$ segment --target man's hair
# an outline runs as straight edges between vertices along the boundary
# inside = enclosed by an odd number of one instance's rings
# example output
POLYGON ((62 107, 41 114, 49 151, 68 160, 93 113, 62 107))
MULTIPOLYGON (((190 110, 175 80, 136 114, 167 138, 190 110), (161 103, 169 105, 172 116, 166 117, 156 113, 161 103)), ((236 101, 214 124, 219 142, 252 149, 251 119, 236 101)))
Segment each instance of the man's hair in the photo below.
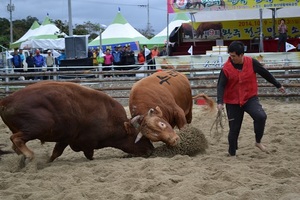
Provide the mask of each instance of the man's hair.
POLYGON ((229 45, 228 49, 228 53, 232 53, 234 52, 238 55, 244 54, 244 44, 242 42, 238 41, 234 41, 229 45))
POLYGON ((280 19, 280 21, 284 21, 285 23, 285 19, 281 18, 283 19, 280 19))

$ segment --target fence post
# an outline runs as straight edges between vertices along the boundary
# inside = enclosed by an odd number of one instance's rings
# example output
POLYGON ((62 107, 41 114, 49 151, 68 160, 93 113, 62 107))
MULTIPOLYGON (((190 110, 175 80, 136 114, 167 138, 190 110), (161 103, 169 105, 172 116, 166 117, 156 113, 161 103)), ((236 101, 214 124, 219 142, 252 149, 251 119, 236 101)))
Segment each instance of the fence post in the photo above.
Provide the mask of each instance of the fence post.
MULTIPOLYGON (((5 73, 8 74, 9 72, 9 68, 7 65, 5 68, 5 73)), ((5 78, 5 82, 8 83, 9 82, 9 78, 7 75, 5 78)), ((8 84, 5 88, 5 90, 8 94, 9 90, 9 88, 8 84)))
MULTIPOLYGON (((54 73, 57 72, 57 65, 55 63, 53 66, 53 71, 54 73)), ((56 80, 58 79, 56 74, 54 75, 53 76, 53 80, 57 81, 56 80)))
MULTIPOLYGON (((97 70, 98 72, 102 72, 102 64, 100 64, 102 63, 98 64, 97 70)), ((98 79, 101 80, 103 79, 103 74, 101 73, 98 74, 98 79)), ((99 83, 99 87, 102 87, 103 85, 101 81, 99 83)))
MULTIPOLYGON (((288 67, 289 65, 289 61, 287 55, 286 58, 284 61, 284 67, 288 67)), ((285 78, 285 84, 289 84, 289 78, 285 78)), ((289 70, 287 69, 285 69, 285 75, 288 75, 289 74, 289 70)), ((285 101, 288 102, 289 102, 289 97, 286 97, 285 101)), ((286 88, 286 93, 289 93, 289 88, 286 88)))

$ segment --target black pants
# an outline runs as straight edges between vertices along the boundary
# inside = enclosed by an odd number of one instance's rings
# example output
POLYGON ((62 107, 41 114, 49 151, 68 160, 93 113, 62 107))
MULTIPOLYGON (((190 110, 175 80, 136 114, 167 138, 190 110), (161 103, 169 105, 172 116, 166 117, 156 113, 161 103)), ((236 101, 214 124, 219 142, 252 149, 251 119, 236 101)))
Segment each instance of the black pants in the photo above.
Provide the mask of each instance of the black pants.
POLYGON ((228 149, 229 154, 233 156, 236 155, 236 151, 238 148, 238 139, 243 119, 244 115, 244 112, 248 113, 251 117, 253 120, 254 127, 255 139, 257 143, 260 143, 264 133, 265 125, 267 117, 267 116, 261 105, 257 96, 256 96, 249 99, 246 104, 241 107, 237 104, 226 104, 226 109, 228 118, 229 128, 228 140, 229 144, 229 151, 228 149))
POLYGON ((279 52, 281 48, 282 45, 283 47, 283 52, 285 52, 286 51, 285 44, 287 40, 287 33, 280 33, 279 35, 278 46, 277 51, 279 52))

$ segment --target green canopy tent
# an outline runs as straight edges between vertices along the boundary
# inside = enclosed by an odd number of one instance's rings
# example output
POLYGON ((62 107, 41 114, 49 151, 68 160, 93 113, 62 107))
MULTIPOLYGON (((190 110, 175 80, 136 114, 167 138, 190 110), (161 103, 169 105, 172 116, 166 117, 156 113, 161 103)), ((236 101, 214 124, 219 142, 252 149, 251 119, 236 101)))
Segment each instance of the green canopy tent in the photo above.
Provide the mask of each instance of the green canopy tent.
MULTIPOLYGON (((121 15, 120 11, 119 11, 116 16, 112 23, 102 32, 101 37, 101 45, 111 45, 129 42, 139 42, 139 44, 144 44, 148 42, 148 39, 131 26, 125 18, 121 15)), ((90 47, 99 47, 100 45, 100 36, 96 38, 87 45, 90 47)))
POLYGON ((19 39, 15 42, 10 45, 11 48, 19 48, 23 42, 29 41, 29 40, 48 39, 57 39, 59 38, 60 30, 54 25, 56 24, 51 23, 49 17, 46 17, 41 25, 40 25, 35 21, 32 25, 30 29, 19 39))

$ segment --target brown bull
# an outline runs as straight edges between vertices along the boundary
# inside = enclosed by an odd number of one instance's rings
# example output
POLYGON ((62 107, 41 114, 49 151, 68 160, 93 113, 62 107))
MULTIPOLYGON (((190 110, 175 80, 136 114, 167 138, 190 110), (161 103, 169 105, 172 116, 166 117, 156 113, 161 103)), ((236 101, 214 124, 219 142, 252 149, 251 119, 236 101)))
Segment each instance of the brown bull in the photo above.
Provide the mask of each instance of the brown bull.
POLYGON ((21 154, 30 159, 34 159, 34 153, 26 146, 26 142, 31 140, 38 139, 42 142, 56 142, 50 161, 54 160, 62 154, 65 148, 69 145, 71 149, 77 152, 82 151, 87 159, 93 160, 94 149, 98 149, 106 147, 113 147, 135 155, 148 155, 152 152, 154 148, 151 142, 146 138, 135 144, 136 135, 138 135, 137 131, 133 126, 127 116, 124 108, 121 104, 104 93, 73 83, 62 83, 49 81, 45 81, 30 85, 14 93, 0 101, 0 114, 4 123, 9 127, 13 134, 10 138, 13 144, 13 148, 17 154, 21 154))
MULTIPOLYGON (((162 141, 169 145, 173 146, 176 145, 179 140, 178 136, 173 129, 176 125, 180 129, 192 121, 192 114, 193 98, 191 92, 190 82, 184 74, 174 71, 169 70, 155 73, 148 77, 142 79, 134 84, 130 92, 129 107, 131 115, 137 123, 135 125, 141 132, 141 134, 153 141, 162 141)), ((194 98, 202 97, 207 101, 211 109, 214 105, 213 101, 204 94, 200 94, 194 98)))

